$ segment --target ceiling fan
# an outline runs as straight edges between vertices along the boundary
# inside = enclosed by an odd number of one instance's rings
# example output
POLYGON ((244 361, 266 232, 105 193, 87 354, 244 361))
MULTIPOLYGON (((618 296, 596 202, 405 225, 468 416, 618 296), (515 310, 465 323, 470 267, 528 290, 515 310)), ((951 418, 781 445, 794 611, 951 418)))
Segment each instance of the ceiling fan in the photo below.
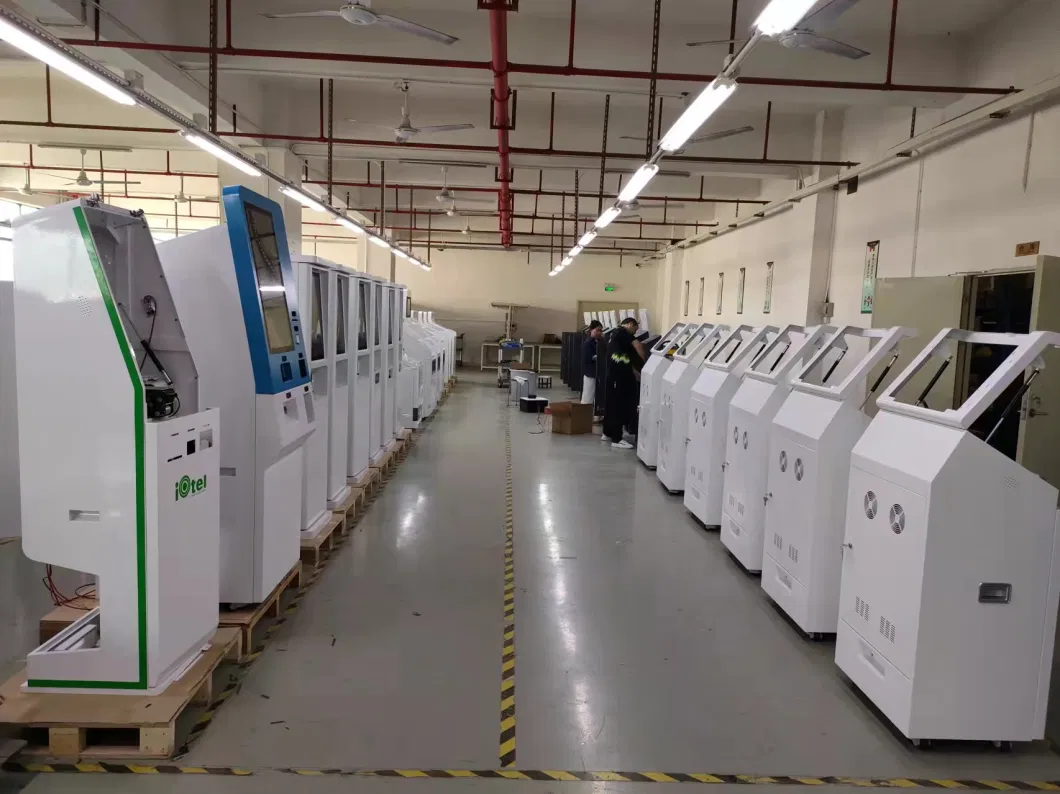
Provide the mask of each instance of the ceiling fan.
MULTIPOLYGON (((456 216, 456 203, 457 199, 456 194, 447 186, 447 167, 443 167, 443 186, 440 192, 435 197, 438 202, 446 207, 446 214, 451 217, 456 216)), ((492 203, 493 199, 482 198, 472 196, 460 198, 461 202, 466 203, 492 203)))
MULTIPOLYGON (((691 145, 706 142, 719 140, 744 134, 755 131, 753 126, 743 126, 737 128, 729 129, 690 138, 684 147, 686 148, 691 145)), ((643 142, 647 140, 644 136, 619 136, 624 140, 630 140, 643 142)), ((674 151, 674 155, 683 153, 685 149, 674 151)))
MULTIPOLYGON (((817 31, 826 29, 836 22, 839 17, 856 4, 860 0, 831 0, 816 12, 804 17, 795 28, 778 36, 774 40, 785 47, 793 49, 812 49, 855 60, 871 54, 867 51, 820 35, 817 31)), ((741 44, 745 40, 724 40, 689 42, 686 46, 693 47, 721 44, 741 44)))
MULTIPOLYGON (((85 158, 87 153, 87 149, 81 148, 81 170, 74 180, 65 184, 70 185, 76 185, 80 187, 88 188, 97 185, 137 185, 142 184, 138 181, 90 179, 85 169, 85 158)), ((48 174, 60 178, 67 178, 58 174, 48 174)))
POLYGON ((403 95, 402 117, 399 125, 393 128, 383 125, 359 121, 355 119, 347 119, 348 122, 384 129, 392 130, 398 143, 405 143, 421 133, 430 133, 449 132, 474 129, 474 124, 437 125, 420 127, 414 127, 411 122, 408 99, 409 93, 409 85, 407 81, 400 81, 394 85, 403 95))
POLYGON ((189 204, 197 200, 211 198, 211 196, 186 194, 184 191, 184 177, 180 176, 180 188, 178 193, 173 197, 176 204, 189 204))
POLYGON ((680 202, 641 201, 635 198, 633 201, 622 204, 623 216, 628 219, 634 219, 642 216, 641 210, 667 209, 668 210, 682 208, 686 205, 680 202))
POLYGON ((384 14, 379 14, 372 10, 372 0, 355 0, 344 4, 337 10, 325 10, 305 12, 281 13, 266 13, 261 16, 272 19, 308 18, 319 17, 338 17, 353 25, 360 26, 370 26, 377 25, 417 36, 447 45, 455 43, 458 38, 404 19, 384 14))

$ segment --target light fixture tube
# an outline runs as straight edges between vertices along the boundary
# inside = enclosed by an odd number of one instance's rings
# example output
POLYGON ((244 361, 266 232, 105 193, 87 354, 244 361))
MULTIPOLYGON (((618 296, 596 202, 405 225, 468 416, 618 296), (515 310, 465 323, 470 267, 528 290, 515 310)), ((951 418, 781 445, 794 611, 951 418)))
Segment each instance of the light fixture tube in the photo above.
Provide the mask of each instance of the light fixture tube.
POLYGON ((365 229, 351 220, 343 217, 338 219, 339 224, 355 234, 362 235, 366 233, 365 229))
POLYGON ((775 36, 790 30, 796 26, 813 6, 817 0, 771 0, 755 21, 754 26, 759 32, 766 36, 775 36))
POLYGON ((195 132, 185 131, 180 134, 185 140, 206 152, 248 175, 256 177, 263 176, 261 171, 223 147, 195 132))
POLYGON ((580 254, 584 249, 584 247, 580 245, 576 245, 575 247, 571 249, 568 253, 568 258, 572 259, 580 254))
POLYGON ((560 266, 565 267, 569 265, 573 262, 573 257, 567 256, 561 261, 560 266))
POLYGON ((372 243, 378 246, 385 248, 391 248, 390 244, 384 239, 375 235, 369 235, 368 240, 372 243))
POLYGON ((0 38, 25 53, 112 100, 126 106, 136 106, 136 99, 124 89, 115 85, 42 39, 26 31, 6 19, 0 18, 0 38))
POLYGON ((700 94, 671 127, 658 144, 663 151, 672 152, 680 150, 694 133, 707 121, 736 90, 737 84, 735 80, 723 77, 717 77, 700 94))
POLYGON ((594 230, 590 230, 583 235, 578 242, 578 246, 582 248, 589 246, 596 237, 598 233, 594 230))
POLYGON ((398 248, 393 248, 394 254, 406 260, 412 261, 412 259, 409 254, 402 250, 398 248))
POLYGON ((304 206, 319 212, 327 212, 327 208, 321 202, 301 191, 285 185, 280 187, 280 192, 289 197, 297 201, 304 206))
POLYGON ((600 230, 605 228, 621 215, 622 210, 619 207, 613 206, 608 209, 599 217, 595 223, 596 229, 600 230))
POLYGON ((634 200, 658 172, 659 166, 655 164, 646 163, 637 170, 632 176, 619 195, 619 201, 624 202, 630 202, 634 200))

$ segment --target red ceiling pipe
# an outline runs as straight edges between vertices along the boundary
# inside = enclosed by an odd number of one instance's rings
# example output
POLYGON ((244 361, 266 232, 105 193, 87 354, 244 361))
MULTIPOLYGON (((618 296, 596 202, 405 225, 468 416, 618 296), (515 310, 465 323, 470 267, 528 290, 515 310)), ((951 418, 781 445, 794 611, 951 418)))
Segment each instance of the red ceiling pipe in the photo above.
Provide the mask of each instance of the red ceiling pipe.
POLYGON ((508 79, 507 24, 507 0, 494 0, 488 9, 491 46, 491 65, 494 75, 493 98, 493 126, 497 129, 499 162, 498 177, 500 184, 499 201, 501 241, 506 247, 512 244, 512 218, 511 171, 509 133, 511 122, 508 105, 511 94, 508 79))
MULTIPOLYGON (((271 58, 313 61, 329 61, 437 68, 478 70, 493 69, 492 63, 480 61, 360 55, 351 53, 300 51, 248 48, 225 48, 218 51, 221 56, 271 58)), ((923 93, 995 95, 1005 95, 1015 92, 1017 88, 893 84, 855 81, 833 81, 744 76, 739 79, 742 84, 781 87, 800 87, 891 92, 897 91, 923 93)), ((512 74, 593 77, 651 81, 651 72, 532 64, 509 63, 506 72, 512 74)), ((63 39, 69 46, 165 52, 173 52, 209 55, 210 47, 147 42, 107 41, 96 42, 91 39, 63 39)), ((659 81, 710 83, 717 75, 707 74, 658 72, 656 76, 659 81)))
MULTIPOLYGON (((639 201, 674 201, 682 203, 731 203, 763 205, 771 202, 764 200, 679 195, 661 196, 641 195, 639 201)), ((571 191, 563 191, 513 188, 509 191, 514 195, 561 197, 571 196, 571 191)), ((455 193, 468 192, 475 193, 486 192, 499 193, 499 188, 480 186, 449 186, 455 193)), ((367 188, 378 188, 378 183, 335 181, 334 185, 340 187, 367 188)), ((402 184, 401 188, 417 190, 439 190, 440 186, 434 185, 402 184)), ((302 184, 326 184, 321 180, 306 180, 302 184)), ((597 194, 582 192, 578 196, 592 198, 597 194)), ((459 205, 459 196, 456 201, 459 205)))
MULTIPOLYGON (((797 159, 779 159, 673 156, 666 159, 671 163, 798 166, 855 167, 859 162, 797 159)), ((332 137, 332 144, 364 147, 418 149, 427 150, 490 153, 497 151, 492 147, 479 145, 420 143, 398 143, 394 141, 332 137)), ((176 134, 179 130, 169 128, 82 124, 38 121, 0 120, 0 126, 18 126, 81 130, 176 134)), ((325 144, 328 139, 317 136, 252 132, 239 132, 217 131, 219 137, 325 144)), ((509 154, 548 157, 574 157, 598 159, 601 152, 523 147, 509 147, 509 154)), ((643 155, 625 152, 607 152, 608 159, 643 161, 643 155)), ((524 170, 538 170, 529 165, 524 170)))

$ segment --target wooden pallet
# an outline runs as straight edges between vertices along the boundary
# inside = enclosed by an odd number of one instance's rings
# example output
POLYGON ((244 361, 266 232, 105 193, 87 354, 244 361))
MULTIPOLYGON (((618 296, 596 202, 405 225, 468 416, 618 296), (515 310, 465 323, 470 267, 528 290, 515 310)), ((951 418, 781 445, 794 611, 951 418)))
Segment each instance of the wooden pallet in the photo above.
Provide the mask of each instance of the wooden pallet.
POLYGON ((349 494, 344 502, 333 508, 332 512, 341 518, 340 534, 344 536, 356 525, 359 512, 364 501, 364 489, 360 487, 355 487, 351 486, 349 494))
POLYGON ((261 604, 236 610, 222 610, 220 614, 219 625, 238 629, 240 637, 238 656, 239 661, 243 661, 254 651, 253 638, 254 629, 263 618, 268 617, 279 618, 283 610, 282 597, 287 590, 300 588, 302 581, 302 562, 298 561, 288 573, 261 604))
POLYGON ((384 454, 376 464, 372 464, 371 468, 377 469, 380 473, 380 478, 387 477, 391 475, 396 468, 398 462, 399 442, 393 439, 388 445, 384 454))
POLYGON ((211 705, 214 698, 214 674, 225 659, 234 659, 238 651, 240 635, 236 628, 218 628, 207 649, 180 678, 159 695, 71 694, 27 693, 20 690, 26 676, 24 668, 0 687, 0 725, 18 729, 27 743, 21 754, 67 759, 110 760, 124 758, 151 759, 170 759, 177 749, 177 720, 190 707, 211 705))
POLYGON ((369 500, 374 494, 378 488, 380 473, 378 469, 370 466, 357 478, 348 478, 347 482, 354 489, 361 489, 363 493, 363 501, 369 500))
POLYGON ((302 532, 301 543, 301 561, 304 566, 309 568, 309 573, 318 568, 334 549, 336 540, 343 534, 344 514, 330 513, 327 521, 320 527, 316 533, 310 536, 302 532))

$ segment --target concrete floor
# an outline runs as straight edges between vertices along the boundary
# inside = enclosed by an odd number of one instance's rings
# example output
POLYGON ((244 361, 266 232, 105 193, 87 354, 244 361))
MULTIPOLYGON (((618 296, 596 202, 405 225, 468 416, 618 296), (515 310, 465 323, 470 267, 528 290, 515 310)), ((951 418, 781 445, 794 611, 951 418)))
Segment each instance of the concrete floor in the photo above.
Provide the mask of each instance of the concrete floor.
MULTIPOLYGON (((280 768, 492 769, 497 768, 503 589, 505 414, 510 414, 513 455, 516 593, 517 769, 672 771, 739 774, 1033 780, 1060 779, 1060 759, 1042 743, 1004 755, 984 746, 918 751, 896 736, 835 671, 832 644, 807 642, 770 604, 757 584, 730 560, 715 534, 701 530, 630 452, 613 451, 593 438, 542 434, 536 417, 505 408, 505 393, 466 376, 346 545, 248 674, 240 693, 221 708, 210 728, 181 764, 251 767, 262 773, 252 778, 55 775, 6 780, 12 791, 28 782, 27 792, 233 792, 329 792, 510 791, 514 794, 633 792, 646 784, 462 780, 400 780, 357 777, 297 778, 275 772, 280 768)), ((566 397, 561 385, 549 397, 566 397)))

